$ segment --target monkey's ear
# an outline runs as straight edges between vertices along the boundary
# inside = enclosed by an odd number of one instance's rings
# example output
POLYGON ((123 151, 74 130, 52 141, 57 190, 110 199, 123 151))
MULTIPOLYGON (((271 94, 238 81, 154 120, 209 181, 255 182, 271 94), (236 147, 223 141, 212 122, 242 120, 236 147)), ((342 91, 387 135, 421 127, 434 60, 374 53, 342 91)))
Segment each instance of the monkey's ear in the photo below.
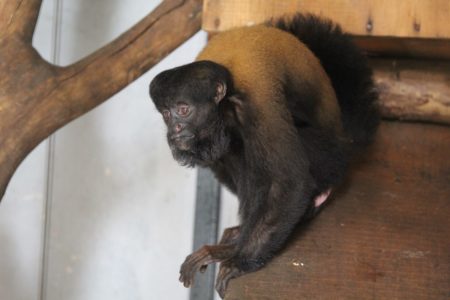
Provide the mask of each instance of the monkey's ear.
POLYGON ((241 125, 245 124, 244 123, 245 118, 244 111, 244 102, 241 97, 236 95, 233 95, 228 98, 230 102, 234 104, 235 113, 237 118, 241 125))
POLYGON ((214 98, 215 103, 217 104, 224 98, 226 94, 227 88, 226 84, 223 82, 219 81, 216 86, 216 94, 214 98))

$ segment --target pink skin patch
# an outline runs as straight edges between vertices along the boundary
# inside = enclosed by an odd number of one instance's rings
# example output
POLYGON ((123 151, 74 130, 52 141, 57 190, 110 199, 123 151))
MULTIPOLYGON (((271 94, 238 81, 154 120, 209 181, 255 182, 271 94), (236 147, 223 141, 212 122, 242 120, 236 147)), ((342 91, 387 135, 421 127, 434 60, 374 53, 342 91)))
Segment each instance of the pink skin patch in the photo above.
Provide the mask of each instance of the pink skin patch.
POLYGON ((318 207, 322 205, 328 198, 331 192, 331 188, 329 189, 318 196, 314 199, 315 203, 315 207, 318 207))

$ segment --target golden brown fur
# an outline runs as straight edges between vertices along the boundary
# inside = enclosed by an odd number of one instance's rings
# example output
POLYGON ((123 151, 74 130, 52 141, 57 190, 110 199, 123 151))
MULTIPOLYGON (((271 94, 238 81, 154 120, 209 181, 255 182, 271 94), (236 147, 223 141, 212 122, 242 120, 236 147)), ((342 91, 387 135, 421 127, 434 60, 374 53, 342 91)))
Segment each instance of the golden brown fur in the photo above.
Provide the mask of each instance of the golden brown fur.
MULTIPOLYGON (((328 78, 319 61, 310 50, 293 35, 273 27, 259 25, 250 27, 233 29, 219 34, 212 38, 202 52, 198 55, 197 60, 209 60, 225 66, 233 75, 236 90, 240 91, 254 101, 258 111, 263 115, 270 114, 272 118, 264 118, 264 120, 273 119, 274 113, 282 107, 278 104, 272 106, 271 101, 278 100, 283 97, 283 87, 289 79, 290 85, 299 89, 308 88, 321 92, 317 106, 317 114, 316 118, 322 126, 333 131, 340 132, 342 128, 339 106, 334 91, 328 78)), ((287 112, 278 112, 282 115, 287 112)))

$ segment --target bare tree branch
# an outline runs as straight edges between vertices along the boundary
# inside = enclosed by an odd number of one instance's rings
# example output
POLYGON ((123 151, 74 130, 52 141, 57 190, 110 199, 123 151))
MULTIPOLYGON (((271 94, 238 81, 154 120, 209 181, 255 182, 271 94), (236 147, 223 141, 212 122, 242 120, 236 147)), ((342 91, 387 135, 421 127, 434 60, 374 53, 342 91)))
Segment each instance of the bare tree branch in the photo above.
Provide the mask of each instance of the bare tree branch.
POLYGON ((57 129, 103 102, 141 75, 200 29, 202 0, 165 0, 151 13, 141 21, 114 41, 73 65, 62 68, 51 65, 42 59, 31 45, 31 37, 33 30, 23 22, 15 21, 18 17, 28 20, 34 27, 39 8, 39 0, 24 0, 20 6, 21 1, 11 1, 18 5, 14 10, 12 4, 2 4, 6 11, 1 11, 0 16, 9 15, 12 19, 10 27, 0 24, 0 91, 0 198, 2 197, 9 179, 19 164, 32 149, 57 129))
POLYGON ((39 14, 39 10, 42 0, 9 0, 7 1, 3 1, 0 5, 0 31, 2 35, 15 34, 20 35, 25 40, 31 42, 37 20, 39 14))

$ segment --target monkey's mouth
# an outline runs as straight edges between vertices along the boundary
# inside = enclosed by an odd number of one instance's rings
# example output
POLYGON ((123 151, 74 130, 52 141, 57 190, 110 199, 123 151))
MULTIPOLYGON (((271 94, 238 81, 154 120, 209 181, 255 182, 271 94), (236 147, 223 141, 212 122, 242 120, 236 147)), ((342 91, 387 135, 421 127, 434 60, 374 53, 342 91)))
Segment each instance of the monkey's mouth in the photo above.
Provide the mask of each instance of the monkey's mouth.
POLYGON ((185 150, 189 150, 192 146, 194 141, 195 135, 193 134, 188 134, 184 135, 176 135, 172 136, 170 140, 171 144, 175 146, 177 149, 187 151, 185 150))

